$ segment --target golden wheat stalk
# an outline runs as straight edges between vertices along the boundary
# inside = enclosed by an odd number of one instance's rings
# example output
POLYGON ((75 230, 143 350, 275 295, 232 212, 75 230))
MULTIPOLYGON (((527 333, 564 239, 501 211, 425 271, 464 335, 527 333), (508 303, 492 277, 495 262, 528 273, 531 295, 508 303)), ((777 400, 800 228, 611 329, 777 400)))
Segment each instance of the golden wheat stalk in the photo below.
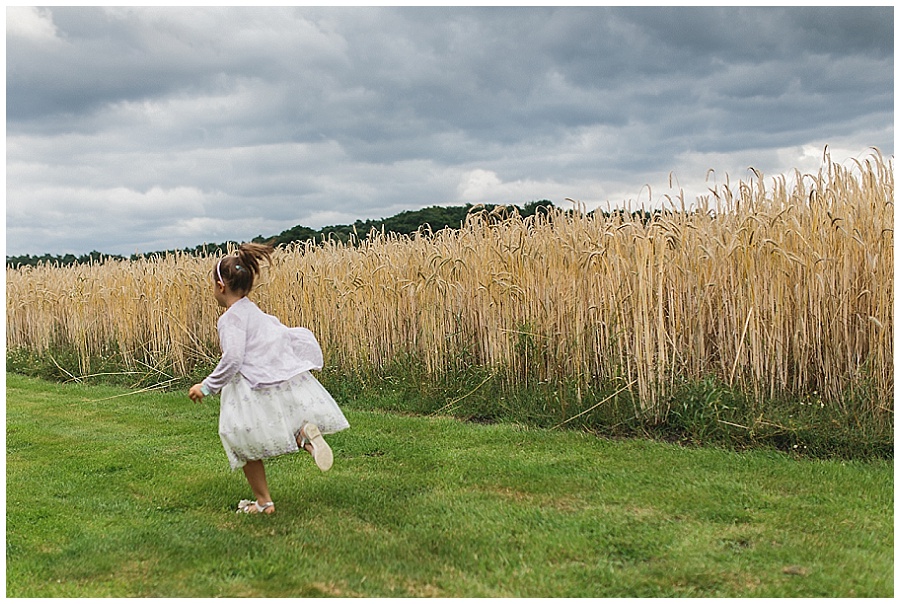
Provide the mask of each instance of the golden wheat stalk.
MULTIPOLYGON (((462 228, 404 236, 375 232, 360 235, 354 246, 332 241, 288 245, 278 250, 252 297, 288 325, 306 325, 318 335, 328 363, 352 371, 364 368, 380 370, 399 358, 416 358, 434 376, 473 364, 485 366, 512 388, 523 380, 575 380, 579 385, 630 382, 641 403, 638 413, 665 414, 667 397, 679 384, 712 376, 761 397, 818 395, 831 404, 842 405, 847 391, 866 391, 881 409, 892 412, 893 204, 893 164, 877 153, 846 167, 827 160, 817 174, 776 176, 767 190, 762 174, 748 181, 713 188, 690 209, 682 196, 672 202, 673 208, 649 219, 633 214, 554 210, 525 220, 512 213, 472 212, 462 228)), ((46 352, 62 347, 80 354, 82 375, 89 372, 90 359, 115 352, 133 369, 140 363, 172 367, 173 375, 185 375, 197 363, 208 364, 218 350, 215 322, 219 312, 209 293, 215 257, 172 254, 158 258, 66 267, 47 265, 7 270, 7 347, 46 352)))

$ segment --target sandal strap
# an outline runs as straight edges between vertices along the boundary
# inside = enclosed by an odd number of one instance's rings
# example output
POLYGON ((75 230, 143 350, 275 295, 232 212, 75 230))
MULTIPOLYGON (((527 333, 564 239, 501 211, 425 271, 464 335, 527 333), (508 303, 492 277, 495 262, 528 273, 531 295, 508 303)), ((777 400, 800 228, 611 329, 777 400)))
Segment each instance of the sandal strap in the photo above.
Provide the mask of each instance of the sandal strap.
POLYGON ((256 513, 262 513, 269 508, 274 506, 274 502, 270 501, 264 504, 259 504, 258 501, 245 500, 241 500, 238 505, 238 513, 255 513, 251 511, 251 505, 256 507, 256 513))

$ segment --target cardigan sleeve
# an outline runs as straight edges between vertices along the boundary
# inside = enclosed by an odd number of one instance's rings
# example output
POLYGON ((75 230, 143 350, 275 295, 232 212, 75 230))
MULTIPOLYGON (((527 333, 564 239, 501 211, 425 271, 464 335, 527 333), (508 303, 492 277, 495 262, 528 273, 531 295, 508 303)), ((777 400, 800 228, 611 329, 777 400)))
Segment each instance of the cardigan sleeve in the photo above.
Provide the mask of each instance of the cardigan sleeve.
POLYGON ((247 332, 246 317, 239 313, 230 313, 226 312, 219 319, 217 324, 222 352, 222 358, 214 370, 202 383, 210 393, 218 393, 230 381, 243 365, 246 350, 247 332))

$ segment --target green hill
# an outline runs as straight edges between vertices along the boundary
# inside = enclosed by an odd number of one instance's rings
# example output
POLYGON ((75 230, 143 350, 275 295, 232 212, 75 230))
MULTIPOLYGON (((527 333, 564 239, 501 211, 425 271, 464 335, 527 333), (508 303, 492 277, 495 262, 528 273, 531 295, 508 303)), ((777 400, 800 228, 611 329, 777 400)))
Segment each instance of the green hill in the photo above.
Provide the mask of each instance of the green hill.
MULTIPOLYGON (((476 207, 491 211, 499 207, 492 204, 477 206, 467 204, 463 206, 432 206, 418 210, 404 211, 388 218, 376 220, 358 220, 351 224, 326 226, 317 230, 300 224, 273 236, 256 236, 253 241, 270 243, 275 246, 311 240, 319 242, 331 239, 347 243, 354 237, 362 240, 373 230, 410 236, 424 226, 434 232, 446 228, 460 228, 471 210, 476 207)), ((101 262, 105 259, 124 260, 125 256, 101 253, 95 250, 89 253, 78 256, 71 254, 53 256, 49 254, 39 255, 6 256, 7 267, 13 267, 43 263, 55 263, 62 266, 95 262, 101 262)), ((159 251, 132 255, 131 259, 161 255, 177 252, 196 254, 205 252, 226 251, 230 246, 239 242, 204 243, 191 248, 159 251)), ((513 205, 504 207, 515 208, 522 217, 534 215, 540 208, 553 207, 552 201, 544 200, 530 202, 521 207, 513 205)))

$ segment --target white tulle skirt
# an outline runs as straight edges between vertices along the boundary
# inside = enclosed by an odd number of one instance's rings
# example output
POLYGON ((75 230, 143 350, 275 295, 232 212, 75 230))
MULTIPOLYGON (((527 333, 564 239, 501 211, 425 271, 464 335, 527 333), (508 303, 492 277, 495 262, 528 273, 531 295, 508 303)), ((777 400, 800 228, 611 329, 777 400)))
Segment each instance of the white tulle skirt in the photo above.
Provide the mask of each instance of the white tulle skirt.
POLYGON ((349 424, 336 402, 323 386, 308 372, 303 372, 291 379, 275 386, 256 389, 251 388, 248 381, 239 373, 221 391, 219 435, 233 471, 244 466, 247 461, 263 459, 299 451, 296 436, 306 422, 315 423, 323 434, 331 434, 349 428, 349 424))

